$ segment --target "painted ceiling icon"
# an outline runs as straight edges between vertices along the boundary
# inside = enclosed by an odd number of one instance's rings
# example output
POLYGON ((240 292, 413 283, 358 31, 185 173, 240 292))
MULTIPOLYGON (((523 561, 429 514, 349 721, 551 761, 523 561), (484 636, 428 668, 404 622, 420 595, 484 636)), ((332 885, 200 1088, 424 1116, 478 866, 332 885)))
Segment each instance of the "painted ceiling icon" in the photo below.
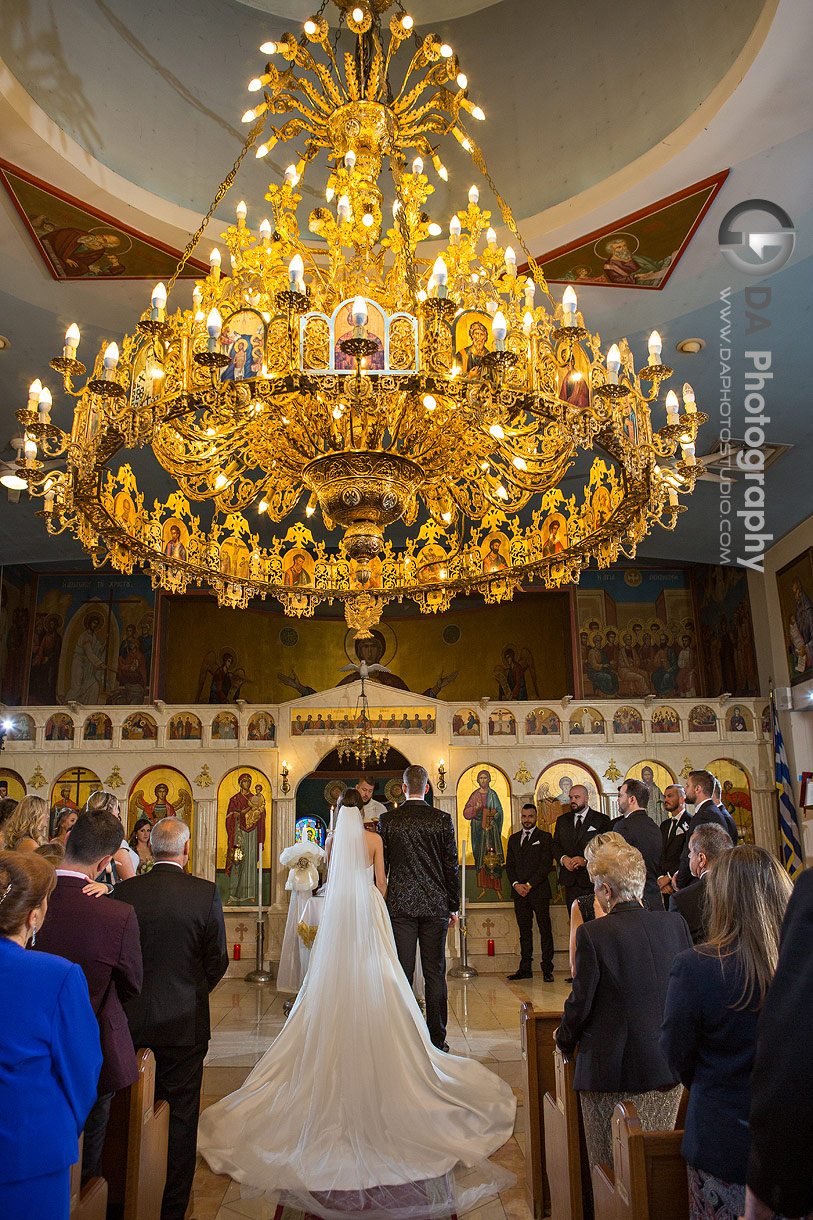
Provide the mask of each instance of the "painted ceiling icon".
POLYGON ((728 175, 726 170, 591 233, 538 259, 549 283, 578 283, 640 289, 660 289, 664 287, 728 175))
MULTIPOLYGON (((39 180, 4 161, 0 161, 0 179, 51 274, 55 280, 104 280, 109 278, 163 280, 171 278, 181 256, 179 252, 39 180)), ((209 270, 205 265, 190 259, 181 274, 181 278, 195 278, 209 270)))

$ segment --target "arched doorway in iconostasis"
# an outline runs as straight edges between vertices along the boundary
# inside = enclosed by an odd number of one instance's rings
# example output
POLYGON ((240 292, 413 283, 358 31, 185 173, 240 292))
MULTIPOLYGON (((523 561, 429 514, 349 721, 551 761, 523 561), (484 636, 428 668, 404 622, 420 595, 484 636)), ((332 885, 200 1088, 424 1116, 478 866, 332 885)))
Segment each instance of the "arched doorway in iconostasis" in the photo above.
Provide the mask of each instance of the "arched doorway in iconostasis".
POLYGON ((272 835, 272 794, 270 781, 263 772, 252 766, 238 766, 229 770, 220 781, 217 792, 216 879, 224 908, 256 907, 258 902, 259 857, 262 852, 262 899, 264 907, 269 905, 272 861, 271 851, 272 835))
POLYGON ((27 791, 25 782, 21 776, 15 771, 7 768, 0 768, 0 799, 9 798, 18 802, 23 799, 27 791))
POLYGON ((512 897, 505 867, 508 836, 511 832, 512 811, 511 804, 511 785, 508 775, 491 761, 483 761, 470 767, 461 775, 456 788, 457 833, 461 863, 465 868, 465 896, 467 905, 511 902, 512 897))
MULTIPOLYGON (((538 824, 552 834, 559 814, 570 807, 570 791, 573 786, 582 785, 587 789, 589 808, 603 812, 598 779, 594 772, 584 764, 573 759, 566 758, 554 761, 546 766, 537 777, 534 792, 534 798, 538 812, 538 824)), ((559 891, 557 871, 554 865, 550 875, 553 903, 564 903, 563 894, 559 891)))
POLYGON ((740 764, 730 759, 721 758, 715 760, 708 765, 708 770, 719 780, 722 790, 722 802, 733 818, 739 831, 741 842, 755 843, 750 777, 746 769, 740 764))
MULTIPOLYGON (((349 767, 347 761, 340 760, 337 749, 331 750, 320 762, 314 771, 304 776, 297 786, 295 812, 296 839, 309 838, 323 846, 331 824, 331 812, 343 790, 354 785, 365 775, 373 782, 372 800, 391 805, 403 801, 402 781, 405 768, 410 765, 409 759, 391 746, 386 756, 379 764, 370 758, 365 767, 349 767)), ((434 804, 431 783, 426 799, 429 804, 434 804)))
POLYGON ((54 837, 60 815, 64 810, 81 811, 91 793, 102 788, 101 779, 92 771, 83 767, 73 767, 63 771, 54 782, 51 789, 50 802, 49 837, 54 837))
POLYGON ((643 759, 628 769, 624 778, 641 780, 646 784, 650 794, 646 812, 656 823, 660 824, 668 818, 664 803, 664 789, 678 782, 672 769, 659 761, 650 759, 643 759))

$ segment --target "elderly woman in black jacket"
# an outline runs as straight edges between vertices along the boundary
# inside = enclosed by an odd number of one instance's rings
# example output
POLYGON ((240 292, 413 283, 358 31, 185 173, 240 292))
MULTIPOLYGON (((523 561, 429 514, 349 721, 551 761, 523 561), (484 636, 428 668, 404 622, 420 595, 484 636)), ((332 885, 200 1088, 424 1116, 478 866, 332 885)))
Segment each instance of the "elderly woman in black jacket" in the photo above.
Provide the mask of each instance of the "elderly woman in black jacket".
POLYGON ((558 1047, 569 1053, 579 1046, 573 1087, 579 1092, 590 1165, 612 1163, 611 1122, 614 1105, 628 1099, 636 1105, 644 1130, 674 1129, 682 1089, 675 1071, 670 1068, 658 1045, 670 970, 675 956, 692 945, 684 918, 665 911, 644 909, 642 902, 647 870, 641 853, 631 845, 610 843, 594 853, 589 868, 597 899, 609 917, 587 922, 577 931, 573 983, 556 1037, 558 1047))

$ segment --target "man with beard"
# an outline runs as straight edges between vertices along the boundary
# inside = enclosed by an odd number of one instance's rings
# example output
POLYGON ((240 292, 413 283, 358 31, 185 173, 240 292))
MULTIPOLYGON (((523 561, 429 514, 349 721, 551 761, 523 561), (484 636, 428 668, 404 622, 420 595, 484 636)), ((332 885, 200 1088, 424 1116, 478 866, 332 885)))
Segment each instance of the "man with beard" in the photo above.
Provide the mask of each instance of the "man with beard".
POLYGON ((569 806, 557 818, 553 834, 553 855, 559 867, 559 882, 563 889, 568 910, 579 895, 593 891, 593 886, 587 871, 584 850, 589 840, 599 833, 609 830, 611 826, 611 818, 589 807, 588 791, 584 785, 577 784, 571 786, 569 806))

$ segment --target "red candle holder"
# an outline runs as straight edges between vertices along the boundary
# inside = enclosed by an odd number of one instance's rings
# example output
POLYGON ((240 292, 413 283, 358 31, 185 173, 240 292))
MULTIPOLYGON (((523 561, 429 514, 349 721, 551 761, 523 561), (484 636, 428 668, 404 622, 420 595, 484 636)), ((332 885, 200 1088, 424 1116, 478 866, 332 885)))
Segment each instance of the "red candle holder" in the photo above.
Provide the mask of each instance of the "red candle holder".
POLYGON ((233 960, 237 961, 241 960, 241 943, 235 943, 233 949, 233 960))
POLYGON ((489 939, 487 943, 487 954, 492 957, 495 956, 495 943, 494 939, 489 939))

